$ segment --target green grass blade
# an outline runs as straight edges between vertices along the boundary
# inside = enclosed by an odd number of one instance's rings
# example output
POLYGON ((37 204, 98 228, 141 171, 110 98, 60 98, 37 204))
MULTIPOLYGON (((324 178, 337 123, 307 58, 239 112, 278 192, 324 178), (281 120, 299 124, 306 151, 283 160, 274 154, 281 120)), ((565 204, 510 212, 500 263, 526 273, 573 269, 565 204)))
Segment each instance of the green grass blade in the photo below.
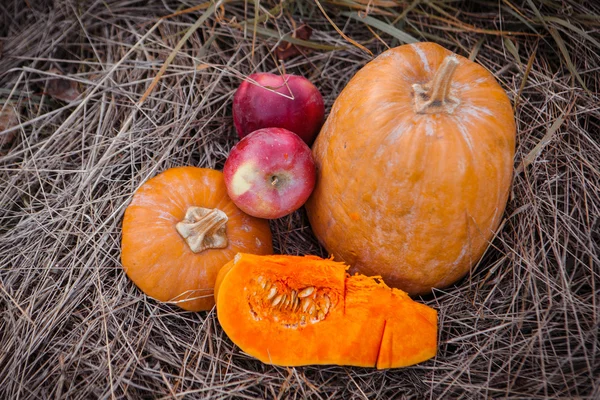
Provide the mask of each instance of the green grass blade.
MULTIPOLYGON (((291 34, 287 34, 283 36, 278 32, 274 30, 258 26, 256 28, 256 33, 266 37, 270 37, 287 42, 309 48, 320 50, 330 51, 343 49, 345 47, 329 45, 311 41, 295 38, 291 34)), ((249 29, 253 29, 251 26, 249 29)))
POLYGON ((593 44, 600 49, 600 42, 590 35, 583 30, 575 26, 567 21, 556 17, 550 16, 544 17, 544 21, 558 24, 580 35, 588 40, 593 44))
POLYGON ((550 26, 549 31, 557 44, 570 72, 572 73, 579 82, 582 87, 587 93, 591 95, 591 93, 585 84, 572 61, 567 48, 562 38, 556 28, 550 26))
POLYGON ((385 22, 370 16, 361 16, 356 12, 342 12, 341 14, 356 20, 364 23, 370 26, 380 30, 394 37, 403 43, 409 44, 418 42, 420 41, 407 33, 385 22))

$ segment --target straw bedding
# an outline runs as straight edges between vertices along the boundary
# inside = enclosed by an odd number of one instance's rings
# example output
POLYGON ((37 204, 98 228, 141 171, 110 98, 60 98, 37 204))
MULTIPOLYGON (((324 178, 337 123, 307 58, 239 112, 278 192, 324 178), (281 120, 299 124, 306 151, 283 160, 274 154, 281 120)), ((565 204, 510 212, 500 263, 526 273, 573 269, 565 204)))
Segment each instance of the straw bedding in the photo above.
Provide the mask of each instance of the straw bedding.
MULTIPOLYGON (((600 5, 591 1, 410 1, 392 0, 230 1, 214 6, 174 0, 39 1, 6 0, 0 6, 0 124, 0 272, 0 398, 357 398, 600 398, 600 5), (283 368, 260 364, 237 349, 220 329, 214 312, 190 313, 145 297, 127 278, 120 267, 120 225, 123 212, 137 186, 170 166, 193 165, 220 169, 236 139, 231 116, 231 99, 241 80, 251 72, 284 70, 309 77, 322 91, 328 109, 349 79, 372 56, 348 39, 376 54, 411 38, 422 41, 432 40, 480 63, 493 72, 515 105, 518 135, 513 188, 501 229, 480 263, 458 285, 419 299, 439 310, 440 344, 437 358, 408 369, 382 371, 334 366, 283 368), (280 63, 274 55, 281 39, 303 23, 313 28, 309 49, 280 63)), ((303 210, 271 223, 277 253, 327 255, 313 236, 303 210)))

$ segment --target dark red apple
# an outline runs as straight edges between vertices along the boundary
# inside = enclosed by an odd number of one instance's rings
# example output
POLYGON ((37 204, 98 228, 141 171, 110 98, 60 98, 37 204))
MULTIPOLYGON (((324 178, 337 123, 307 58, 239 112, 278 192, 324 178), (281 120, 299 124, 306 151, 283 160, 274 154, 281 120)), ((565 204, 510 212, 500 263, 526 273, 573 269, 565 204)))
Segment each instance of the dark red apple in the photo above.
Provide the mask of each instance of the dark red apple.
POLYGON ((269 73, 257 73, 249 76, 249 80, 244 81, 235 93, 233 103, 233 117, 235 126, 239 136, 241 138, 258 129, 273 127, 284 128, 295 133, 310 146, 319 132, 324 120, 324 106, 323 99, 318 89, 306 78, 295 75, 289 75, 282 76, 269 73))
POLYGON ((229 196, 236 205, 247 214, 260 218, 271 219, 279 218, 291 213, 301 207, 311 194, 315 184, 316 175, 315 166, 310 149, 300 137, 288 130, 281 128, 267 128, 257 130, 246 136, 233 147, 225 163, 223 172, 226 186, 229 196))

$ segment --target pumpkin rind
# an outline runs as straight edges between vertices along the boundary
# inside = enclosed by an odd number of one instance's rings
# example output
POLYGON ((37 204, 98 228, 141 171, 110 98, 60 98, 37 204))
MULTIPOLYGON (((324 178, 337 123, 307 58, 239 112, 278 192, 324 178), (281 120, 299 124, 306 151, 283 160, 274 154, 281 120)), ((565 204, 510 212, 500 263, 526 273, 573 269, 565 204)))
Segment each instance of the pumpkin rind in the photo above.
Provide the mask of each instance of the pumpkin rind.
POLYGON ((192 311, 208 310, 214 306, 213 288, 218 271, 240 251, 261 254, 272 254, 272 239, 268 221, 249 216, 237 208, 227 195, 222 173, 216 170, 193 167, 179 167, 169 169, 144 183, 136 192, 124 215, 123 224, 121 261, 127 275, 147 295, 159 301, 175 303, 184 309, 192 311), (221 241, 216 246, 194 253, 176 227, 189 216, 194 207, 221 211, 217 215, 226 214, 226 248, 216 248, 225 244, 221 241))
POLYGON ((296 366, 316 364, 332 364, 384 368, 403 367, 427 360, 437 353, 437 311, 414 301, 405 293, 397 289, 391 289, 378 279, 359 275, 348 276, 345 264, 312 256, 263 256, 240 254, 220 270, 215 291, 219 322, 231 340, 245 352, 265 363, 283 366, 296 366), (276 296, 273 291, 279 296, 292 294, 293 299, 303 295, 303 301, 313 302, 316 308, 303 307, 301 302, 294 303, 276 296))
POLYGON ((506 203, 512 177, 516 128, 510 101, 492 75, 482 67, 433 43, 417 43, 388 50, 362 68, 350 81, 336 100, 325 124, 312 148, 317 170, 317 184, 305 207, 313 230, 319 240, 334 257, 351 265, 351 271, 371 275, 381 275, 388 285, 402 289, 411 294, 426 294, 433 288, 444 288, 462 278, 481 257, 500 222, 506 203), (414 88, 429 84, 444 61, 449 56, 457 57, 458 65, 452 77, 450 95, 460 103, 449 112, 416 112, 414 88))

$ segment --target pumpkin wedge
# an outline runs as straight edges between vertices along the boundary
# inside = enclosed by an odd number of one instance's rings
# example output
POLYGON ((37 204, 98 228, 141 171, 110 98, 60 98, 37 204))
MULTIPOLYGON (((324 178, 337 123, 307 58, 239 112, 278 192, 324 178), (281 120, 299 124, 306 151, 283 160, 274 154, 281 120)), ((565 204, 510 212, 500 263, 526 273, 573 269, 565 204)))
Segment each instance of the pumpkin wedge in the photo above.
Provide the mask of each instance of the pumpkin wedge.
POLYGON ((177 167, 168 170, 147 181, 137 190, 125 212, 123 223, 121 261, 126 274, 147 295, 159 301, 176 303, 181 308, 192 311, 208 310, 214 306, 213 288, 218 271, 240 251, 259 254, 272 254, 272 238, 268 221, 250 216, 239 210, 228 196, 222 172, 210 169, 193 167, 177 167))
POLYGON ((219 271, 215 287, 218 320, 231 340, 245 352, 265 363, 283 366, 298 366, 316 364, 330 364, 384 368, 404 367, 424 361, 436 355, 437 344, 437 311, 414 301, 403 291, 387 287, 380 278, 347 274, 347 266, 342 263, 313 256, 287 256, 283 255, 263 256, 240 253, 219 271))

